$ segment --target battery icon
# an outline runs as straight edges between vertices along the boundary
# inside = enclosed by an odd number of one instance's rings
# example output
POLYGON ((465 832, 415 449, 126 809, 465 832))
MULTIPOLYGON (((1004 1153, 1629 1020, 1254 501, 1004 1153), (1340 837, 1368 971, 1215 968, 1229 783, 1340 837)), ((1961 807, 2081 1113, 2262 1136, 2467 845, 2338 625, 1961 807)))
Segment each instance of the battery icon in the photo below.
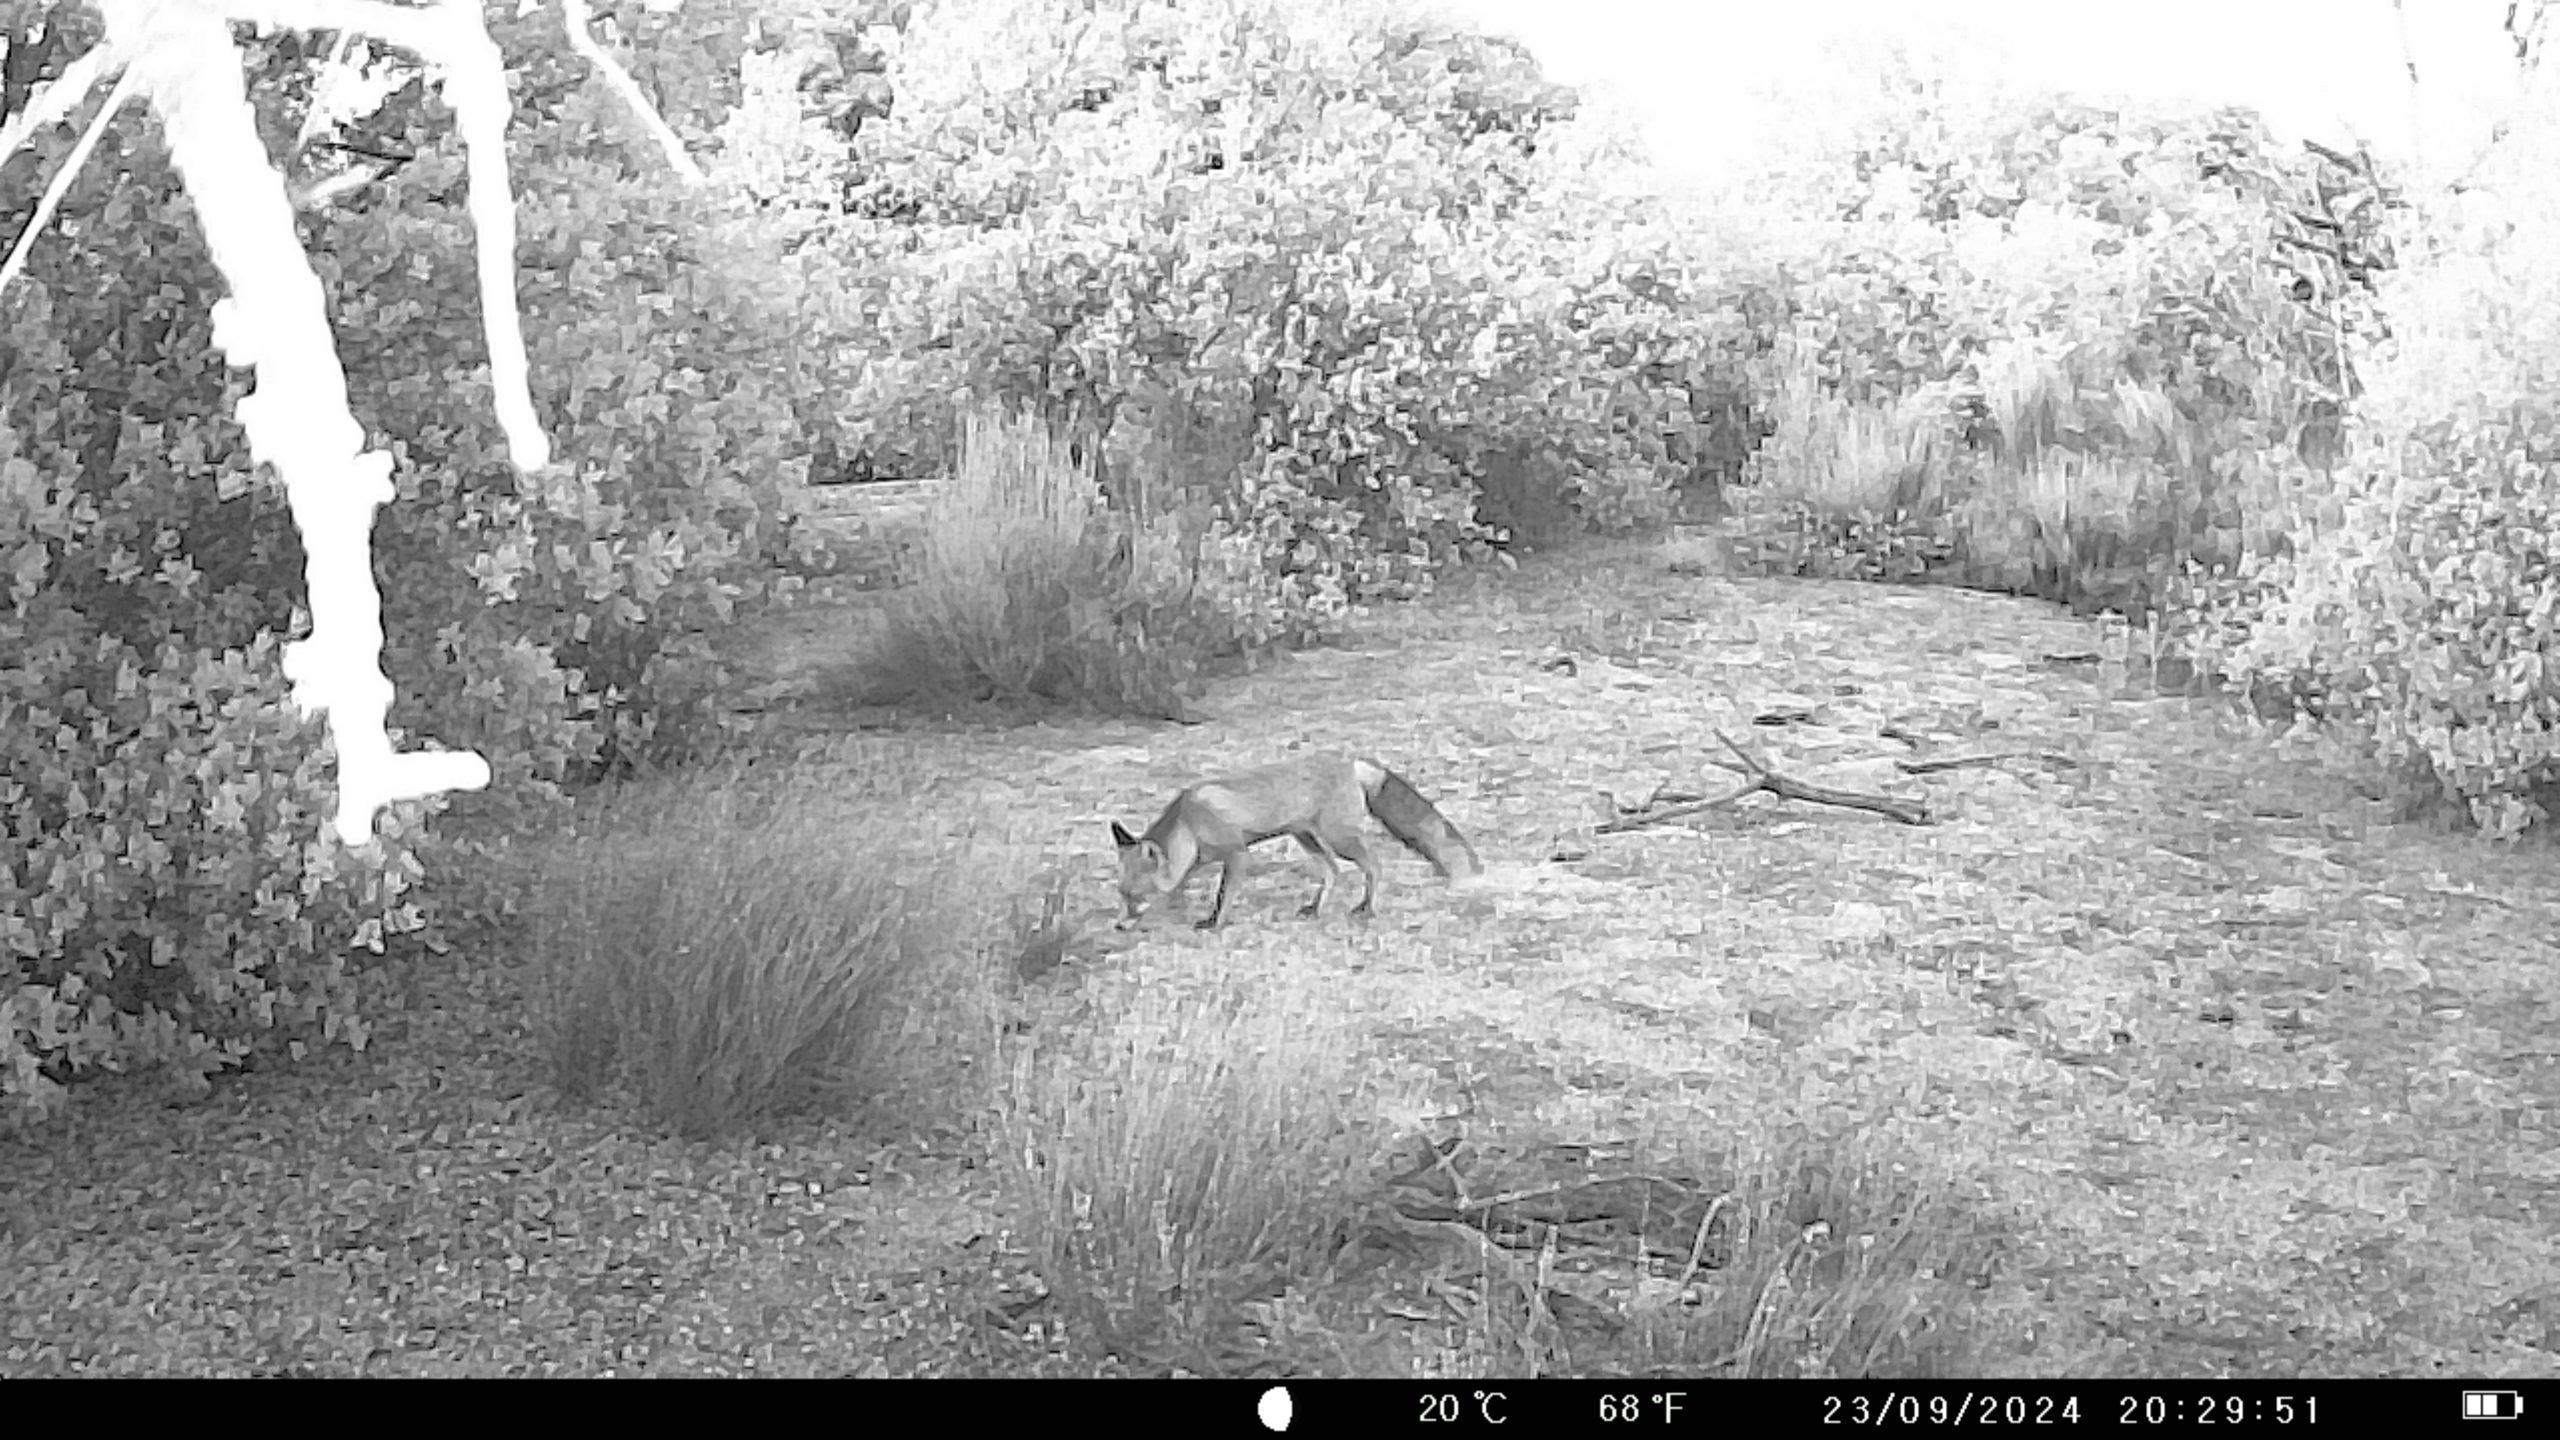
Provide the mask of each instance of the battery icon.
POLYGON ((2519 1392, 2504 1390, 2467 1390, 2462 1393, 2464 1419, 2513 1419, 2521 1416, 2521 1396, 2519 1392))

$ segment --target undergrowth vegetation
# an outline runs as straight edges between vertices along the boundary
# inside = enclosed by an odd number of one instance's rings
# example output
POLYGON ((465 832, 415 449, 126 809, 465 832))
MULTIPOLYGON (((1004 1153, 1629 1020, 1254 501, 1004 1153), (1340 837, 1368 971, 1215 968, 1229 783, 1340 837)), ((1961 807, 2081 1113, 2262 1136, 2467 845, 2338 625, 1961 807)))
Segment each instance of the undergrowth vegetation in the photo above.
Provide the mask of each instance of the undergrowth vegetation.
MULTIPOLYGON (((2451 198, 2363 152, 2279 144, 2256 116, 1906 87, 1870 130, 1707 227, 1660 197, 1640 153, 1519 47, 1366 0, 855 0, 819 7, 604 5, 703 179, 610 146, 627 104, 525 16, 491 19, 519 91, 522 305, 557 464, 520 476, 491 418, 459 159, 425 86, 396 86, 363 118, 319 113, 320 50, 297 36, 244 38, 254 105, 274 135, 341 130, 410 160, 304 221, 361 419, 397 462, 376 545, 395 730, 492 759, 490 793, 401 811, 362 849, 322 838, 331 754, 276 675, 306 560, 280 494, 244 457, 189 201, 148 137, 108 125, 128 165, 84 171, 65 202, 88 221, 33 237, 0 364, 0 861, 0 1119, 57 1122, 84 1080, 151 1075, 198 1099, 229 1071, 367 1043, 403 1002, 396 966, 461 936, 520 981, 558 1101, 714 1145, 898 1091, 927 1055, 1004 1191, 1001 1243, 1028 1259, 1079 1365, 1124 1371, 1829 1376, 1964 1374, 1980 1366, 1966 1307, 2000 1243, 1957 1174, 1796 1115, 1636 1134, 1632 1173, 1602 1177, 1429 1135, 1430 1086, 1307 983, 1274 992, 1258 968, 1080 996, 1080 1010, 1022 997, 1068 957, 1172 967, 1159 953, 1096 943, 1009 795, 929 798, 919 777, 712 762, 751 727, 738 643, 852 562, 797 515, 814 484, 898 475, 933 482, 866 664, 915 712, 1182 717, 1211 669, 1345 636, 1370 606, 1424 597, 1458 568, 1731 506, 1737 533, 1684 548, 1785 574, 1970 585, 2124 616, 2152 654, 2344 734, 2402 788, 2513 839, 2560 799, 2560 106, 2547 85, 2469 180, 2507 213, 2457 237, 2451 198), (1565 1339, 1558 1248, 1627 1276, 1625 1307, 1565 1339), (1407 1282, 1434 1303, 1425 1341, 1377 1336, 1331 1311, 1407 1282), (1467 1304, 1442 1306, 1445 1262, 1452 1249, 1474 1268, 1467 1304), (452 839, 457 815, 509 839, 452 839)), ((1503 936, 1456 955, 1415 944, 1393 963, 1475 965, 1503 936)), ((59 78, 65 56, 20 49, 9 77, 59 78)), ((76 131, 43 126, 26 148, 64 164, 76 131)))
POLYGON ((1044 1281, 1074 1353, 1142 1373, 1580 1374, 1779 1378, 1960 1375, 1980 1361, 1961 1307, 1986 1280, 2001 1239, 1948 1180, 1916 1157, 1879 1154, 1848 1132, 1750 1128, 1718 1148, 1669 1131, 1627 1140, 1647 1161, 1636 1176, 1555 1170, 1539 1146, 1436 1143, 1414 1122, 1430 1106, 1431 1080, 1354 1040, 1366 1030, 1322 991, 1231 976, 1172 975, 1147 988, 1112 987, 1077 1035, 1012 1042, 999 1096, 996 1156, 1025 1251, 1044 1281), (1348 1294, 1433 1293, 1436 1264, 1470 1272, 1469 1298, 1410 1339, 1365 1335, 1332 1310, 1348 1294), (1626 1277, 1631 1299, 1619 1323, 1591 1328, 1554 1272, 1558 1259, 1585 1284, 1595 1272, 1626 1277), (1516 1244, 1543 1233, 1546 1252, 1525 1257, 1488 1236, 1516 1244))

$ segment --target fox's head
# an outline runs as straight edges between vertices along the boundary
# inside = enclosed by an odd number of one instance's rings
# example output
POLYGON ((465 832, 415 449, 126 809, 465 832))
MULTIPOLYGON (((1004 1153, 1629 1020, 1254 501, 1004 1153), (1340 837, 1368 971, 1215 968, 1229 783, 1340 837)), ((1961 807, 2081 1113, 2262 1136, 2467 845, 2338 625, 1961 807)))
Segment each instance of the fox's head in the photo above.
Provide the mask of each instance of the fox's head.
POLYGON ((1134 923, 1151 903, 1174 890, 1182 877, 1176 874, 1163 845, 1152 839, 1133 836, 1116 821, 1111 828, 1120 863, 1119 891, 1124 911, 1122 925, 1134 923))

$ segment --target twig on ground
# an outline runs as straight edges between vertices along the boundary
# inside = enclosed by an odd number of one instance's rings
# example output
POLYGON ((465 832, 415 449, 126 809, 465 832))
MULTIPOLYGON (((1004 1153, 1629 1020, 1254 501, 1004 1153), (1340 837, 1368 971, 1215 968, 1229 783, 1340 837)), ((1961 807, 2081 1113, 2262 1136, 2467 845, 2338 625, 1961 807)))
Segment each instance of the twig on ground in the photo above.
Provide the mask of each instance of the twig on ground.
POLYGON ((1926 803, 1808 784, 1777 773, 1719 731, 1716 738, 1740 758, 1752 777, 1751 782, 1727 794, 1683 804, 1660 805, 1601 824, 1593 833, 1618 833, 1683 818, 1732 805, 1748 795, 1764 791, 1787 799, 1875 812, 1905 825, 1924 825, 1931 822, 1926 803))

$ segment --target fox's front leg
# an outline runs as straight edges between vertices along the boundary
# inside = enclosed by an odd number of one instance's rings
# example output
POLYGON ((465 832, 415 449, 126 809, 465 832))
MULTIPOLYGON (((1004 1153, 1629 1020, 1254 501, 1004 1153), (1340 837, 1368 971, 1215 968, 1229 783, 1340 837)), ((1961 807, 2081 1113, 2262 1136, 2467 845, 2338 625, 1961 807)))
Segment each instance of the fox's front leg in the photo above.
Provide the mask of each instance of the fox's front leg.
POLYGON ((1238 850, 1224 861, 1219 885, 1210 916, 1194 924, 1196 929, 1205 931, 1218 928, 1232 896, 1242 880, 1246 867, 1246 858, 1243 850, 1238 850))

